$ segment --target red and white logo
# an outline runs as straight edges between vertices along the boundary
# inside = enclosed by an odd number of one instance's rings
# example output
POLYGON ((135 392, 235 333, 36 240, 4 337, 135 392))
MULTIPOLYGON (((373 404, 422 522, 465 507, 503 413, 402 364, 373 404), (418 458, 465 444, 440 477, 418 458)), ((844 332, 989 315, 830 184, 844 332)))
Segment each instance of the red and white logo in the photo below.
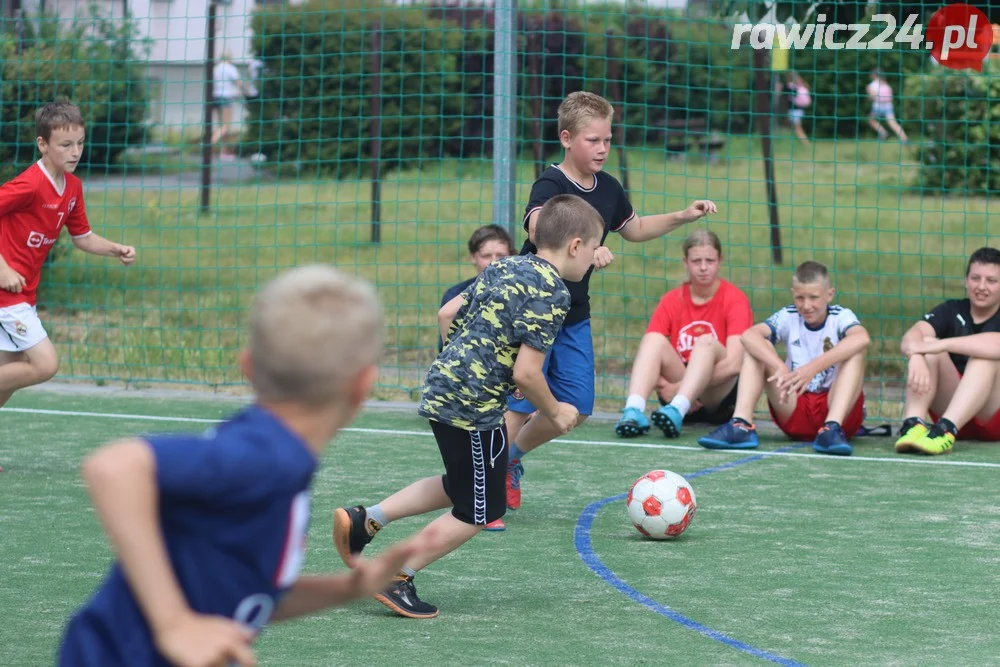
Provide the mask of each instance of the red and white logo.
POLYGON ((68 209, 67 214, 71 213, 74 209, 77 200, 74 196, 73 198, 71 198, 68 204, 68 209))
POLYGON ((704 335, 712 335, 715 340, 719 340, 718 336, 711 322, 706 321, 696 320, 683 327, 678 334, 678 339, 676 345, 677 352, 682 355, 688 353, 693 349, 696 339, 704 335))
POLYGON ((39 232, 35 231, 31 231, 26 242, 27 247, 34 248, 41 248, 44 246, 50 246, 56 243, 56 239, 51 239, 39 232))

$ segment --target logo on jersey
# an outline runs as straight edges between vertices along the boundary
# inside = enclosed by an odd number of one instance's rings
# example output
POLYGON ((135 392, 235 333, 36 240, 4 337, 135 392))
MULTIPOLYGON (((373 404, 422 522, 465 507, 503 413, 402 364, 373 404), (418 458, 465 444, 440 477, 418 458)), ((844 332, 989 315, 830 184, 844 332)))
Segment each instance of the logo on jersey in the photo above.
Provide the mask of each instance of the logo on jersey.
POLYGON ((830 351, 834 346, 830 337, 825 337, 823 343, 823 349, 824 353, 830 351))
POLYGON ((525 398, 523 393, 517 388, 515 388, 512 393, 513 398, 516 400, 522 400, 525 398))
POLYGON ((251 595, 243 599, 234 611, 233 619, 256 634, 264 628, 271 617, 275 606, 274 600, 268 595, 262 593, 251 595))
POLYGON ((74 197, 70 199, 68 206, 67 214, 71 214, 74 209, 77 199, 74 197))
POLYGON ((43 234, 36 231, 31 231, 28 236, 26 243, 27 247, 34 248, 41 248, 44 246, 49 246, 54 245, 57 241, 57 239, 50 239, 43 234))
POLYGON ((28 329, 26 325, 22 322, 19 319, 14 322, 16 333, 20 336, 26 336, 28 329))
POLYGON ((688 353, 693 349, 695 342, 700 336, 707 335, 711 335, 717 342, 719 338, 711 322, 703 321, 693 321, 681 329, 678 335, 678 339, 676 345, 676 349, 679 354, 684 355, 688 353))

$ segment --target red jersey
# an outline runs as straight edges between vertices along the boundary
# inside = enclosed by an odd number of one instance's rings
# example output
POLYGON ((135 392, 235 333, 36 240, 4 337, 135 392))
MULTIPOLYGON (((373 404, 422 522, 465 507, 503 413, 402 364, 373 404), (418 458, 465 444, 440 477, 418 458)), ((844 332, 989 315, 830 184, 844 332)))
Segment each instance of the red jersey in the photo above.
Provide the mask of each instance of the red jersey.
POLYGON ((690 284, 686 283, 666 293, 659 303, 650 320, 646 333, 654 332, 667 336, 684 363, 688 363, 695 339, 702 335, 711 334, 722 344, 726 344, 728 337, 740 335, 753 325, 753 315, 749 300, 741 290, 727 281, 720 279, 720 284, 714 296, 706 303, 699 305, 693 303, 690 291, 690 284))
POLYGON ((63 227, 67 227, 73 238, 80 238, 91 233, 84 206, 82 182, 75 176, 66 172, 63 190, 59 192, 53 179, 38 161, 12 180, 0 187, 0 253, 8 265, 25 278, 26 283, 21 292, 17 294, 0 289, 0 309, 21 303, 36 304, 36 293, 45 259, 56 242, 63 227))

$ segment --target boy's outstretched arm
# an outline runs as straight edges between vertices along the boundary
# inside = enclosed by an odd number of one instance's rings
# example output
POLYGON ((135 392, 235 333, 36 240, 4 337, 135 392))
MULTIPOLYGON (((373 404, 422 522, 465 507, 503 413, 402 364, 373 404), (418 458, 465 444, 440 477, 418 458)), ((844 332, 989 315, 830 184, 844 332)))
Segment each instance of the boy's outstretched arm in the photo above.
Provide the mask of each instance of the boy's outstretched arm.
POLYGON ((317 612, 330 607, 341 606, 353 600, 372 596, 385 590, 390 584, 393 578, 415 554, 429 549, 428 543, 434 538, 418 532, 418 535, 395 546, 373 559, 356 558, 354 566, 349 572, 335 575, 301 577, 284 596, 271 620, 277 622, 288 620, 317 612))
POLYGON ((856 325, 847 330, 841 340, 829 350, 807 363, 777 380, 777 387, 786 393, 800 395, 804 393, 812 380, 816 375, 837 364, 841 363, 862 352, 868 347, 871 341, 870 336, 864 327, 860 325, 856 325))
POLYGON ((197 615, 189 607, 170 563, 159 522, 159 498, 156 480, 156 464, 152 450, 144 440, 130 439, 106 445, 88 457, 82 467, 83 476, 99 517, 114 547, 128 583, 149 626, 158 650, 176 664, 216 664, 231 659, 242 665, 256 665, 250 646, 251 633, 232 619, 197 615))
POLYGON ((946 339, 928 338, 911 344, 910 349, 912 354, 934 354, 945 352, 976 358, 995 360, 1000 360, 1000 333, 992 332, 985 332, 977 334, 946 339))
POLYGON ((123 265, 128 265, 134 262, 136 257, 136 252, 134 247, 120 244, 110 241, 94 233, 91 233, 85 236, 73 239, 74 246, 80 250, 92 254, 113 257, 117 257, 123 265))
POLYGON ((709 214, 717 212, 717 207, 715 203, 709 200, 698 200, 682 211, 641 217, 626 224, 619 233, 626 240, 634 242, 643 242, 660 237, 683 225, 693 222, 709 214))

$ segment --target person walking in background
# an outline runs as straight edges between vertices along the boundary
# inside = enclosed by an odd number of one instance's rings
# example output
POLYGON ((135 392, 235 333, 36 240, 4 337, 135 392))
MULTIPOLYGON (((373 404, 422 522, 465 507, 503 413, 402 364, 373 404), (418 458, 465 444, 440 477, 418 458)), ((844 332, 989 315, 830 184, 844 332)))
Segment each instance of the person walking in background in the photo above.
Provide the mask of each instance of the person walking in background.
POLYGON ((788 96, 789 104, 788 118, 796 137, 804 144, 808 146, 810 142, 802 126, 805 111, 811 104, 810 90, 804 79, 796 73, 790 71, 786 75, 783 91, 788 96))
POLYGON ((237 157, 231 151, 227 152, 224 142, 229 133, 233 118, 233 110, 240 97, 248 94, 238 70, 232 62, 232 53, 228 49, 223 51, 220 60, 215 66, 213 72, 213 94, 211 102, 211 106, 218 116, 218 124, 212 135, 211 142, 213 146, 220 144, 219 154, 222 161, 233 161, 237 157))
POLYGON ((888 133, 878 120, 882 118, 904 144, 908 141, 906 134, 895 118, 893 106, 893 91, 891 87, 882 76, 879 70, 875 69, 871 73, 871 80, 866 89, 867 95, 871 101, 872 107, 869 117, 869 124, 878 134, 880 140, 888 139, 888 133))

